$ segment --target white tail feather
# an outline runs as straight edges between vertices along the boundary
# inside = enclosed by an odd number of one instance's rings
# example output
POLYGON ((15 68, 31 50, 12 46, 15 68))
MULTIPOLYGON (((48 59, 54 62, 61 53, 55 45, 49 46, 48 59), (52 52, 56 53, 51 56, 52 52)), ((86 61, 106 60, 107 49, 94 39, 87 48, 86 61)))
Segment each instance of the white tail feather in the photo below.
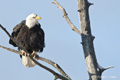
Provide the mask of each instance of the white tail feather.
POLYGON ((22 56, 22 64, 26 67, 34 67, 36 65, 30 58, 26 56, 22 56))

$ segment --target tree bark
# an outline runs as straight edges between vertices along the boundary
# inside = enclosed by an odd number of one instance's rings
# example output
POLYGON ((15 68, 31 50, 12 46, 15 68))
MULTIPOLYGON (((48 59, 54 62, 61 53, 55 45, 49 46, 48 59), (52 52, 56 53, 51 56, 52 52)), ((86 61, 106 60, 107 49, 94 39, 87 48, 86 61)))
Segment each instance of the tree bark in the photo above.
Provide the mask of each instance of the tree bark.
POLYGON ((89 80, 101 80, 101 75, 98 64, 96 57, 94 48, 93 41, 95 37, 92 36, 90 25, 89 14, 89 10, 88 10, 90 5, 92 4, 90 3, 86 0, 78 0, 78 9, 80 22, 81 30, 81 35, 82 41, 81 43, 83 47, 84 52, 85 60, 86 63, 89 76, 89 80))

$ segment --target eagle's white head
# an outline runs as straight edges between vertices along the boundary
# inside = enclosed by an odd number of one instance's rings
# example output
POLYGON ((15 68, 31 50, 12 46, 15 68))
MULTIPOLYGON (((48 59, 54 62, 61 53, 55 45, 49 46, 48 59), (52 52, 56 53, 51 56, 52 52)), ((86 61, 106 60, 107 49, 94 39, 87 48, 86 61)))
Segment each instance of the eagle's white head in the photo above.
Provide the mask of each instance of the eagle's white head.
POLYGON ((37 24, 38 24, 38 20, 42 18, 40 16, 36 16, 38 15, 33 13, 29 15, 26 19, 26 24, 29 29, 33 27, 37 24))

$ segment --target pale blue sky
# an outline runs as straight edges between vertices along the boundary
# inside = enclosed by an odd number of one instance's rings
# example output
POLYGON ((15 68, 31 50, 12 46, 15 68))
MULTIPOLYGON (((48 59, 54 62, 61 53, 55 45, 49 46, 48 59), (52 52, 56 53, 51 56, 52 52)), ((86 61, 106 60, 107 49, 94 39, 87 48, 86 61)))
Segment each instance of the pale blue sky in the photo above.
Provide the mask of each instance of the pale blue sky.
MULTIPOLYGON (((51 3, 54 0, 2 0, 0 3, 1 3, 0 8, 0 24, 1 24, 11 33, 14 26, 26 18, 29 14, 34 13, 35 13, 42 17, 42 20, 38 21, 42 24, 41 25, 45 32, 45 38, 46 46, 43 52, 40 56, 47 58, 59 64, 72 79, 73 80, 88 80, 88 74, 86 68, 83 51, 82 46, 80 43, 81 41, 81 36, 76 33, 72 31, 70 27, 62 16, 63 16, 63 14, 61 10, 55 5, 51 3)), ((120 15, 119 17, 120 11, 120 4, 119 6, 120 1, 118 0, 90 0, 90 2, 94 3, 94 5, 90 7, 90 17, 92 32, 92 34, 96 37, 94 41, 95 50, 97 58, 98 61, 100 65, 104 67, 112 66, 116 67, 103 72, 103 80, 120 80, 120 66, 119 61, 120 53, 119 55, 120 49, 119 50, 120 46, 119 40, 120 42, 120 37, 118 36, 120 33, 119 21, 120 15)), ((0 47, 0 80, 38 80, 36 79, 43 80, 53 80, 54 76, 52 74, 45 70, 37 66, 33 68, 27 68, 22 65, 21 62, 19 55, 13 53, 2 49, 0 47)), ((74 24, 76 27, 80 29, 80 27, 77 9, 77 0, 57 0, 66 10, 71 20, 74 24)), ((8 43, 9 39, 7 35, 0 28, 0 45, 3 45, 17 50, 17 48, 15 48, 8 43)), ((49 66, 51 68, 56 71, 54 68, 45 63, 41 62, 45 65, 49 66)))

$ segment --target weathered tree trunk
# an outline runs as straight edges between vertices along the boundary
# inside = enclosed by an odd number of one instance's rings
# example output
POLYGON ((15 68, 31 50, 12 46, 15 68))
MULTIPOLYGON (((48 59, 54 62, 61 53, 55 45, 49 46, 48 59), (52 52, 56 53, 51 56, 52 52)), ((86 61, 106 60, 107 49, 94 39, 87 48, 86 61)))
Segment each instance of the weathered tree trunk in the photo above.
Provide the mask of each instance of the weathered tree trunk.
POLYGON ((101 80, 101 74, 99 69, 100 69, 98 64, 97 61, 95 53, 94 48, 93 42, 94 38, 92 35, 90 25, 89 14, 88 10, 90 5, 92 4, 90 3, 86 0, 78 0, 78 9, 80 20, 81 29, 81 33, 82 43, 81 43, 83 47, 85 58, 86 63, 89 76, 90 80, 101 80))
POLYGON ((57 4, 56 5, 63 11, 64 15, 63 17, 64 17, 72 29, 74 31, 78 33, 79 34, 81 34, 82 41, 81 45, 82 43, 83 47, 85 58, 86 63, 89 76, 90 79, 88 80, 101 80, 101 78, 102 72, 110 68, 114 68, 112 66, 110 67, 104 68, 100 66, 97 62, 97 61, 94 49, 93 41, 95 37, 92 36, 91 31, 90 25, 89 14, 88 10, 90 5, 93 5, 86 0, 77 0, 78 2, 78 9, 80 20, 81 30, 80 30, 76 27, 72 24, 74 23, 72 23, 67 15, 67 14, 64 8, 55 0, 51 3, 57 4))

